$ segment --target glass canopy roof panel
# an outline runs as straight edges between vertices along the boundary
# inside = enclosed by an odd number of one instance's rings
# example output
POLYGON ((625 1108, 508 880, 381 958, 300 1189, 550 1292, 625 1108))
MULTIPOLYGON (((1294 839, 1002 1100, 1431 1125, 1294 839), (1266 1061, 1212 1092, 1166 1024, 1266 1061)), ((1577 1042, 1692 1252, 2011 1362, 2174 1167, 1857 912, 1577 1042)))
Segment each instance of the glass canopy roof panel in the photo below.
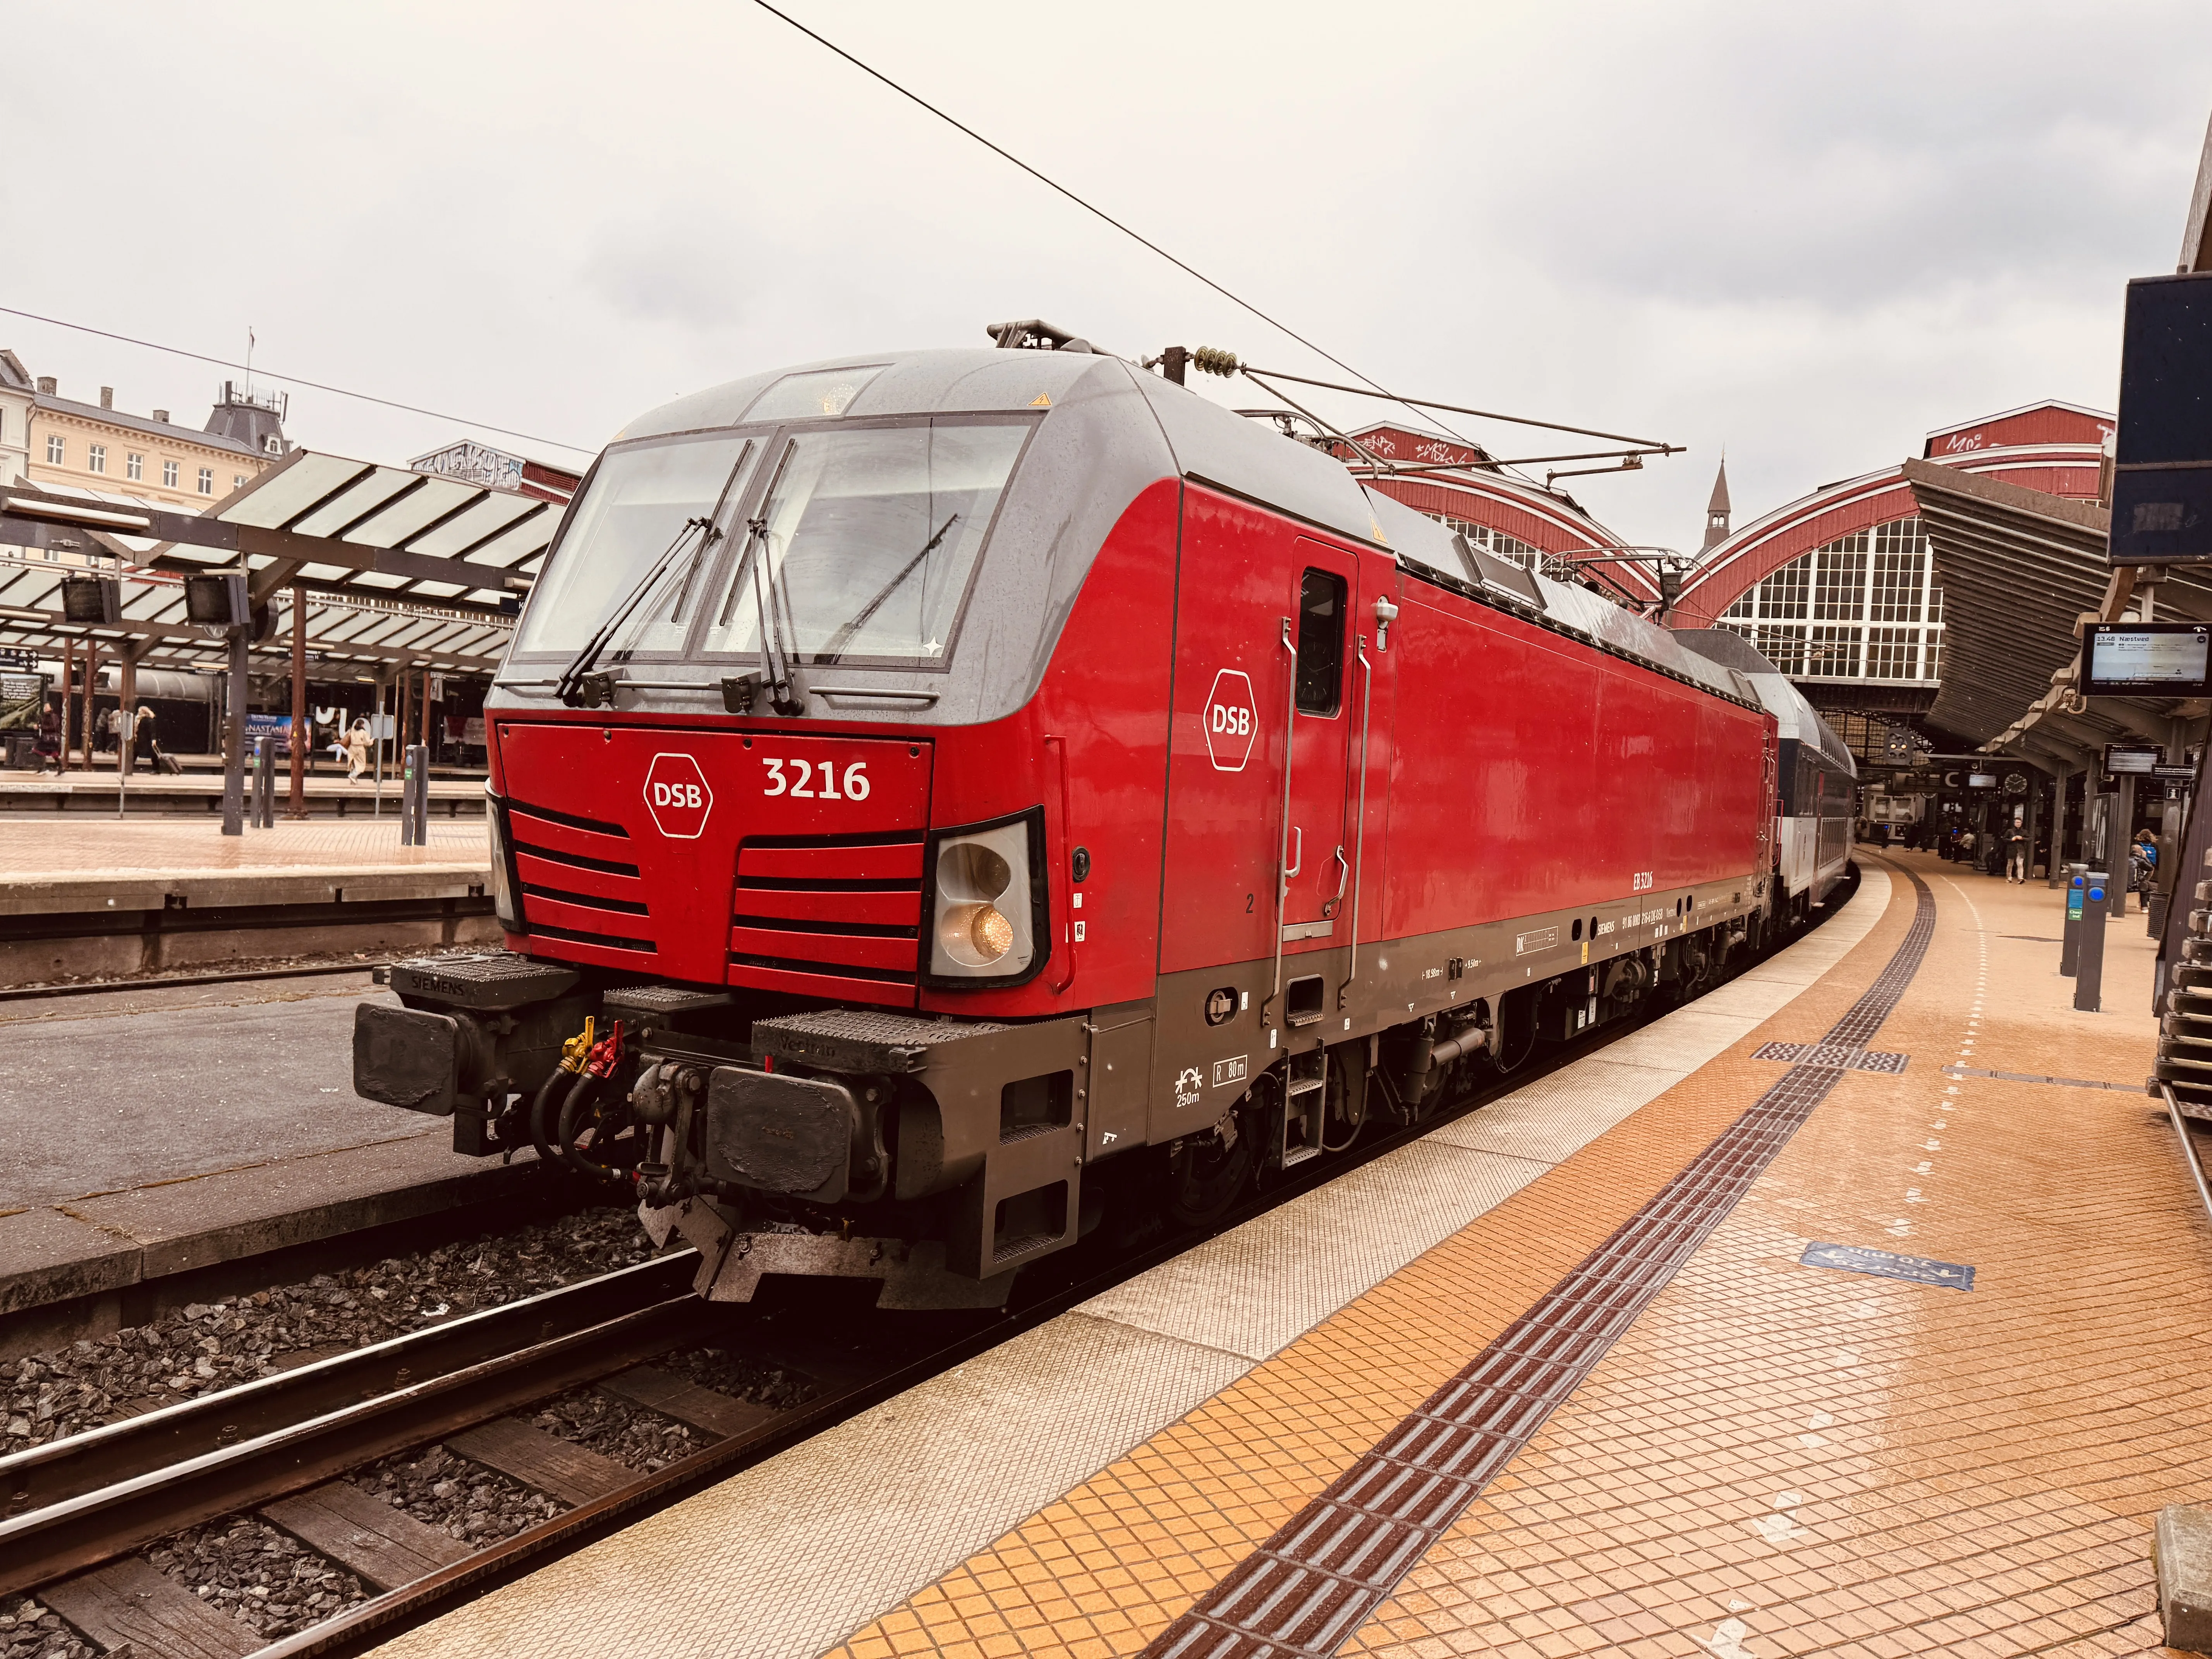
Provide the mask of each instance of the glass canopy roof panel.
POLYGON ((428 478, 420 487, 410 491, 343 537, 348 543, 391 549, 483 492, 481 487, 446 479, 428 478))
POLYGON ((284 465, 265 473, 236 499, 217 509, 215 516, 223 522, 271 529, 279 528, 319 504, 368 469, 362 462, 314 453, 302 453, 284 465))
POLYGON ((410 545, 408 551, 434 556, 453 556, 494 535, 526 514, 544 508, 547 504, 534 499, 501 492, 489 492, 483 500, 410 545))
POLYGON ((494 566, 510 571, 542 554, 559 526, 562 514, 550 510, 519 523, 496 539, 476 550, 469 556, 468 563, 494 566))
POLYGON ((292 526, 294 534, 329 538, 350 523, 365 516, 410 485, 421 476, 402 468, 377 467, 370 476, 361 479, 292 526))
POLYGON ((182 543, 173 543, 162 547, 160 556, 164 562, 184 563, 198 567, 227 567, 235 565, 237 554, 231 551, 182 543))

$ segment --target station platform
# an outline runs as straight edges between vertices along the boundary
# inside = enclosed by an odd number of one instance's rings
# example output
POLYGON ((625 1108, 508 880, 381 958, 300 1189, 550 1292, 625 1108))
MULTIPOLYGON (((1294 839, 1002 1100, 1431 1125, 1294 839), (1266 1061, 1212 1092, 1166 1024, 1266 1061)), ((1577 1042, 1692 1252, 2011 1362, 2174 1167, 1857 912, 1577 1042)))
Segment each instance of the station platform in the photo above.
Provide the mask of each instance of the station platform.
MULTIPOLYGON (((14 771, 0 774, 0 814, 116 815, 118 790, 118 775, 110 769, 43 774, 14 771)), ((224 781, 220 771, 187 771, 182 775, 137 772, 121 787, 126 815, 200 818, 222 813, 224 781)), ((303 782, 307 809, 312 816, 356 819, 375 815, 380 794, 369 779, 350 783, 341 769, 308 776, 303 782)), ((483 779, 434 775, 428 783, 430 816, 434 818, 483 817, 484 793, 483 779)), ((400 792, 399 779, 387 773, 381 791, 382 815, 396 818, 400 792)), ((289 775, 280 768, 276 783, 280 816, 289 802, 289 775)))
POLYGON ((370 953, 499 941, 491 912, 489 842, 484 819, 428 822, 426 846, 402 847, 396 811, 381 820, 289 820, 227 838, 214 821, 172 817, 96 819, 58 816, 10 822, 0 864, 0 988, 223 968, 233 963, 316 954, 370 953))
POLYGON ((453 1152, 448 1121, 359 1099, 350 1087, 350 1034, 355 1004, 390 996, 359 975, 115 992, 0 1005, 0 1358, 143 1322, 152 1310, 207 1295, 209 1272, 231 1263, 250 1275, 255 1261, 374 1228, 446 1215, 480 1217, 499 1205, 536 1201, 545 1182, 528 1156, 508 1166, 453 1152), (69 1134, 52 1133, 56 1102, 70 1102, 69 1134))
POLYGON ((1866 853, 1858 894, 1808 937, 1712 994, 763 1463, 385 1644, 394 1656, 592 1656, 643 1644, 666 1656, 1230 1656, 2090 1654, 2159 1651, 2149 1533, 2162 1505, 2212 1497, 2212 1237, 2166 1114, 2148 1097, 2150 945, 2138 915, 2109 924, 2105 1013, 2075 1013, 2057 967, 2063 895, 1966 873, 1925 854, 1866 853))
POLYGON ((424 847, 401 847, 397 799, 392 798, 380 819, 290 821, 280 816, 275 826, 225 837, 216 823, 167 817, 12 821, 7 825, 4 858, 0 858, 0 911, 21 902, 23 889, 55 880, 252 871, 266 874, 283 871, 398 869, 453 864, 483 871, 489 866, 489 837, 485 821, 430 819, 424 847))

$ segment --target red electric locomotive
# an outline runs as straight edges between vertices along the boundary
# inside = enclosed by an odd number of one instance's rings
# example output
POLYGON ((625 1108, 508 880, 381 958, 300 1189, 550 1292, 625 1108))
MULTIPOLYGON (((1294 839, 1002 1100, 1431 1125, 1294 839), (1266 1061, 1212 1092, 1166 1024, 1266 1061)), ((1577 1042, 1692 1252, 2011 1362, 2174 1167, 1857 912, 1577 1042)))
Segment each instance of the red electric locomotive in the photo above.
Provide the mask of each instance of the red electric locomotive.
POLYGON ((398 963, 356 1025, 356 1086, 368 1097, 454 1116, 456 1146, 484 1153, 523 1143, 634 1182, 649 1226, 702 1247, 701 1291, 744 1300, 766 1273, 871 1277, 887 1306, 992 1305, 1021 1267, 1068 1246, 1113 1203, 1203 1223, 1263 1175, 1348 1147, 1367 1121, 1413 1121, 1472 1076, 1705 983, 1790 909, 1777 865, 1777 725, 1749 678, 1595 595, 1505 564, 1353 478, 1334 459, 1075 341, 1057 349, 893 353, 756 376, 683 398, 635 422, 597 461, 552 548, 487 710, 502 954, 398 963))

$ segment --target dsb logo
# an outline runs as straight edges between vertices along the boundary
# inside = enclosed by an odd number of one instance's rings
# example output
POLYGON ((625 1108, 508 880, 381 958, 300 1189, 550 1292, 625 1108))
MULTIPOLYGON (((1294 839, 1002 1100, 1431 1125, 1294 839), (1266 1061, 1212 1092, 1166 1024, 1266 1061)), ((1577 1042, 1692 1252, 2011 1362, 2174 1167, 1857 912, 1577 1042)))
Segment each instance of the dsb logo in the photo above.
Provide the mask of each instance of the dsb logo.
POLYGON ((688 754, 665 752, 655 755, 646 775, 642 793, 656 827, 664 836, 673 839, 696 839, 702 835, 713 805, 713 793, 696 761, 688 754))
POLYGON ((1252 685, 1249 677, 1240 670, 1218 670, 1208 694, 1202 714, 1211 764, 1220 772, 1243 771, 1252 750, 1258 721, 1252 685))

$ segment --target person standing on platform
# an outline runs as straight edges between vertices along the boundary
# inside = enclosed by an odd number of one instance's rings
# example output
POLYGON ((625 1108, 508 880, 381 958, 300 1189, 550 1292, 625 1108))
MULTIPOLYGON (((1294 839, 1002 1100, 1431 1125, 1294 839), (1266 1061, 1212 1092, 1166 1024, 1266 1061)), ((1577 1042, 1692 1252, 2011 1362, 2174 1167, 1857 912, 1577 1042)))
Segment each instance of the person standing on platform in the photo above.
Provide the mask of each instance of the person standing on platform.
POLYGON ((2028 838, 2024 824, 2016 818, 2011 827, 2007 844, 2008 859, 2007 880, 2011 883, 2024 884, 2027 878, 2028 838))
POLYGON ((365 720, 356 724, 349 733, 347 743, 349 767, 349 783, 357 783, 369 768, 371 744, 369 729, 365 720))
POLYGON ((34 750, 38 760, 37 771, 40 774, 46 772, 50 761, 59 771, 62 750, 62 722, 59 709, 51 701, 44 708, 40 715, 34 750))
POLYGON ((143 768, 151 772, 159 769, 159 750, 155 739, 155 715, 149 707, 141 704, 137 712, 132 738, 134 768, 143 768))

